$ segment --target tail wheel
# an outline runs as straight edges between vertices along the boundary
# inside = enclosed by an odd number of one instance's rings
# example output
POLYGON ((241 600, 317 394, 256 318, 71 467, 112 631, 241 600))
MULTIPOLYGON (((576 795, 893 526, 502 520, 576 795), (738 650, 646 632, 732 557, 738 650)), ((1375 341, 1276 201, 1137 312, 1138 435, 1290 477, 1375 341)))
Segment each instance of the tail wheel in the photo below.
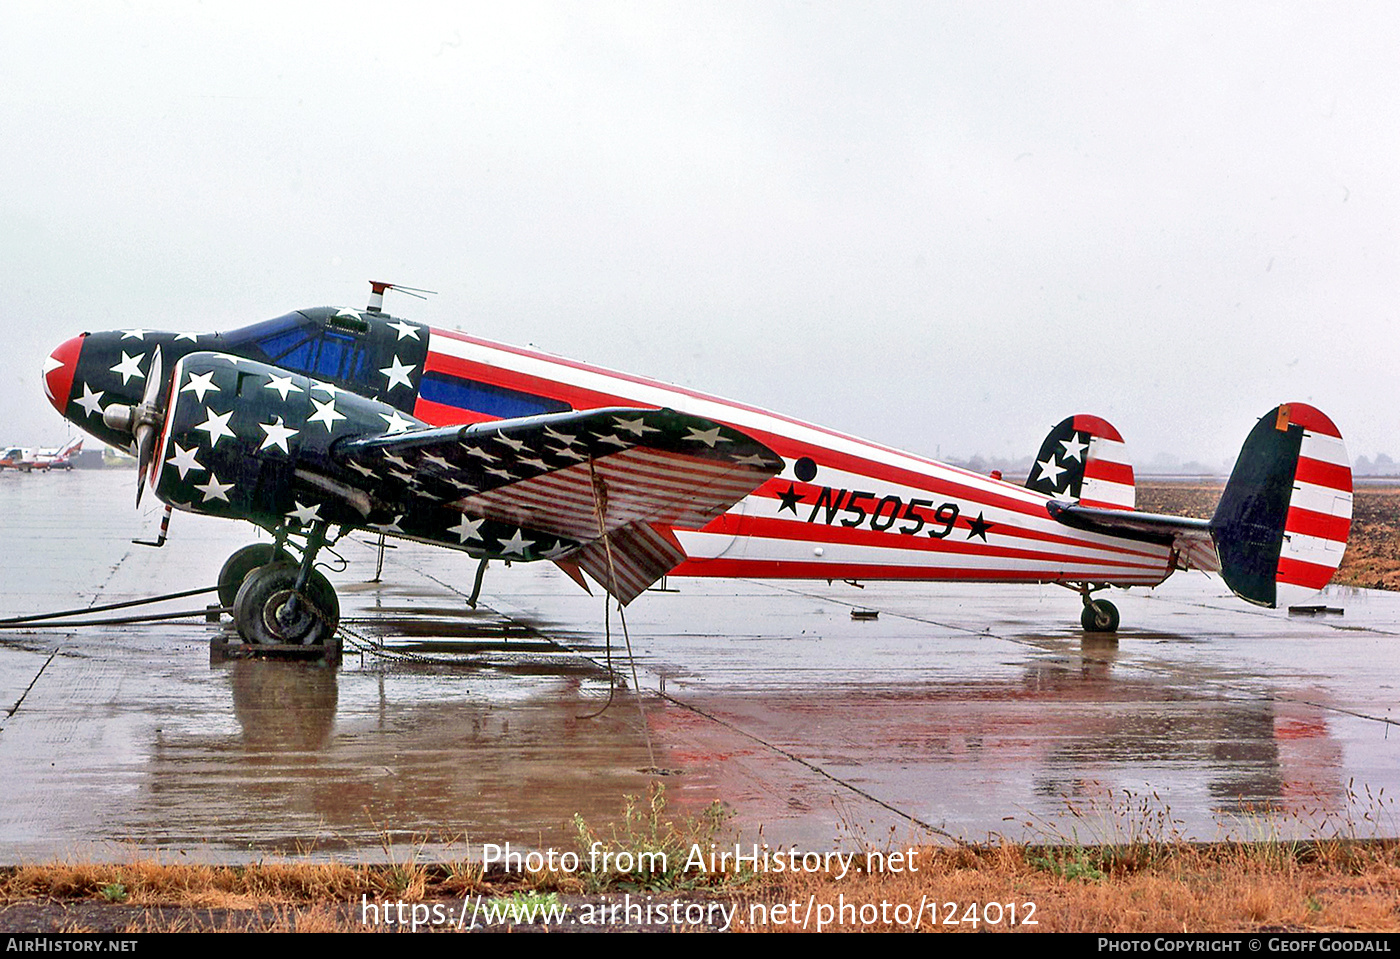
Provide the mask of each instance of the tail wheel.
POLYGON ((1106 600, 1093 600, 1085 604, 1081 617, 1082 628, 1087 632, 1111 633, 1116 631, 1120 622, 1120 615, 1115 605, 1106 600))
POLYGON ((234 606, 240 588, 245 580, 253 571, 274 561, 291 562, 291 556, 283 550, 278 550, 270 543, 255 543, 237 550, 227 560, 221 570, 218 579, 218 597, 222 607, 229 608, 234 606))
POLYGON ((311 571, 303 593, 294 592, 298 569, 292 563, 276 562, 256 569, 249 574, 238 591, 234 604, 234 618, 238 632, 246 642, 267 645, 324 645, 330 642, 338 626, 339 606, 334 588, 320 571, 311 571))

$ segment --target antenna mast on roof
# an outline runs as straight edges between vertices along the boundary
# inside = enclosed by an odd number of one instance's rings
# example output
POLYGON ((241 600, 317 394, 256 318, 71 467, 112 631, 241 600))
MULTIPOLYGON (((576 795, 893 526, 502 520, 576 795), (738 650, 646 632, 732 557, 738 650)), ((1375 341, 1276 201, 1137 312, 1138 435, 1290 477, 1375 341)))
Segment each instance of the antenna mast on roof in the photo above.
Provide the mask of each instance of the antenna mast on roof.
POLYGON ((376 313, 383 313, 383 294, 388 290, 396 290, 421 299, 426 299, 426 295, 436 295, 436 291, 423 290, 379 281, 370 281, 372 291, 367 308, 367 312, 376 313))

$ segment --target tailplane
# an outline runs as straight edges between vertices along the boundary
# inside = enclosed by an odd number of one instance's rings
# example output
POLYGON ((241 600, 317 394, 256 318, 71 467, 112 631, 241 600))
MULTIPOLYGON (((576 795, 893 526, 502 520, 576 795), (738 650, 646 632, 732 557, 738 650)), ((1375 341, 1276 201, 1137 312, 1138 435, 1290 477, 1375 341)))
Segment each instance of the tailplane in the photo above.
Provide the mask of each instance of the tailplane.
POLYGON ((1352 481, 1348 455, 1339 431, 1327 416, 1309 405, 1295 403, 1281 405, 1262 417, 1249 434, 1210 525, 1225 582, 1239 597, 1263 607, 1285 607, 1324 589, 1341 563, 1346 546, 1352 512, 1352 481))

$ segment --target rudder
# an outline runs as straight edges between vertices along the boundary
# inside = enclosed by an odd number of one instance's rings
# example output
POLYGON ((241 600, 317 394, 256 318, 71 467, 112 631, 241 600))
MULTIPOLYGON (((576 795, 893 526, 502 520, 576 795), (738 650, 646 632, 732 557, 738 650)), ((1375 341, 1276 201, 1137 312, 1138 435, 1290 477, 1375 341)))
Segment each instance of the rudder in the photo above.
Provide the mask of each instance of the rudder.
POLYGON ((1328 585, 1344 555, 1352 512, 1352 482, 1348 454, 1339 431, 1327 416, 1308 404, 1282 404, 1261 418, 1247 438, 1210 525, 1221 563, 1221 574, 1230 589, 1246 601, 1271 608, 1287 606, 1313 594, 1328 585))

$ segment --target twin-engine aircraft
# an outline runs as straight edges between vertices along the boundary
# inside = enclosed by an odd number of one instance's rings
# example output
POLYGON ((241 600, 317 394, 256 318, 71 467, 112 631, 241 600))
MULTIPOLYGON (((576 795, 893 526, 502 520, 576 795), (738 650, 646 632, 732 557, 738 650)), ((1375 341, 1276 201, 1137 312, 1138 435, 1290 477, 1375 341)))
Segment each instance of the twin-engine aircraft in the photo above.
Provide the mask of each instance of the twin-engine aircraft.
POLYGON ((1098 416, 1073 415, 1051 430, 1023 487, 727 400, 389 316, 381 308, 386 284, 376 283, 367 309, 310 308, 227 333, 156 332, 140 328, 78 335, 55 348, 43 371, 48 397, 62 415, 96 437, 139 458, 137 501, 145 484, 171 508, 255 522, 275 539, 235 552, 220 575, 220 594, 245 642, 316 645, 331 640, 339 618, 335 591, 314 565, 320 548, 360 528, 434 544, 486 559, 554 561, 586 589, 584 571, 624 605, 665 576, 1058 583, 1080 593, 1085 631, 1113 632, 1120 621, 1114 605, 1093 595, 1110 586, 1156 586, 1178 568, 1218 572, 1237 596, 1264 607, 1286 606, 1326 586, 1342 560, 1352 509, 1350 464, 1340 433, 1328 417, 1304 403, 1283 404, 1264 415, 1249 435, 1214 516, 1210 521, 1136 512, 1133 473, 1117 430, 1098 416))

